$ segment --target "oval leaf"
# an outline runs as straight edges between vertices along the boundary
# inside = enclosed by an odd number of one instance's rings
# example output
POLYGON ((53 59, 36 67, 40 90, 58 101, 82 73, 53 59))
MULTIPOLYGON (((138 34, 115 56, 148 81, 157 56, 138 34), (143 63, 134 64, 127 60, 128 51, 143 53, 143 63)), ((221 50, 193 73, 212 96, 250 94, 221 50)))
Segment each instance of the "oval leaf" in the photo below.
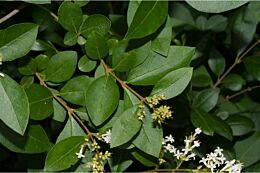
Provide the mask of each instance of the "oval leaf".
POLYGON ((233 135, 236 136, 241 136, 250 132, 254 129, 254 122, 250 119, 246 117, 238 115, 231 115, 226 121, 230 126, 233 132, 233 135))
POLYGON ((177 70, 176 70, 169 73, 156 83, 150 95, 164 95, 166 99, 169 99, 174 97, 182 93, 182 92, 187 86, 191 79, 192 75, 192 68, 182 68, 177 70))
POLYGON ((117 85, 113 79, 112 79, 108 76, 102 76, 94 81, 89 87, 86 93, 86 105, 90 118, 95 125, 97 126, 101 125, 104 121, 108 119, 110 115, 114 112, 118 104, 119 100, 119 90, 117 85))

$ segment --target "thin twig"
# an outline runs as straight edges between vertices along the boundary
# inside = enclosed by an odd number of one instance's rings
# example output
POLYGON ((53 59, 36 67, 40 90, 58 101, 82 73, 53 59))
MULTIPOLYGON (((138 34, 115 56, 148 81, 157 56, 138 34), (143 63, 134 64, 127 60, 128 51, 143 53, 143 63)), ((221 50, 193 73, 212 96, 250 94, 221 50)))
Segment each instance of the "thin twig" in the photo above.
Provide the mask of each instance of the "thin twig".
POLYGON ((218 86, 231 71, 237 64, 241 63, 243 58, 254 48, 260 43, 260 40, 258 40, 245 51, 244 52, 243 54, 235 59, 235 61, 227 70, 216 82, 213 87, 214 88, 218 86))
POLYGON ((225 100, 228 101, 231 99, 232 99, 238 96, 247 92, 249 92, 255 89, 260 88, 260 85, 255 86, 249 87, 238 92, 230 96, 228 94, 225 98, 225 100))
POLYGON ((9 19, 15 15, 21 10, 28 5, 26 4, 22 3, 24 4, 22 4, 12 11, 0 19, 0 24, 9 19))

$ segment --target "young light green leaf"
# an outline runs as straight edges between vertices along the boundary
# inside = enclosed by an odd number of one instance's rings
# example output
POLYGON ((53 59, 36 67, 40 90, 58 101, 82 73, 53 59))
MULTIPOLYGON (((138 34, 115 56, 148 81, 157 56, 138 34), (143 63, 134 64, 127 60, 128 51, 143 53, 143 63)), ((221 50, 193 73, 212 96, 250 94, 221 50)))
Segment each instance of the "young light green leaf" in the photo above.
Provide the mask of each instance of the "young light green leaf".
POLYGON ((236 142, 236 145, 235 143, 234 148, 236 153, 237 159, 243 163, 245 168, 253 164, 259 160, 260 158, 260 152, 259 148, 260 144, 260 132, 255 132, 254 134, 247 138, 243 140, 236 142))
POLYGON ((53 112, 53 98, 52 94, 49 89, 45 88, 45 87, 38 84, 33 84, 28 88, 26 89, 26 93, 29 101, 30 107, 30 118, 34 120, 42 120, 46 118, 52 114, 53 112))
POLYGON ((175 70, 171 72, 166 75, 160 80, 156 83, 150 95, 164 95, 166 99, 169 99, 174 97, 182 93, 183 91, 187 86, 191 79, 192 75, 192 68, 188 68, 181 68, 177 70, 175 70))
POLYGON ((196 87, 206 87, 212 85, 212 80, 210 75, 204 65, 203 65, 199 67, 193 71, 192 81, 192 85, 196 87))
POLYGON ((76 163, 78 160, 76 153, 80 150, 80 146, 83 144, 84 140, 84 136, 74 136, 65 139, 54 145, 50 151, 48 153, 45 162, 44 171, 59 171, 64 170, 71 167, 72 165, 76 164, 76 163))
POLYGON ((4 77, 0 77, 0 96, 1 94, 0 101, 0 119, 9 127, 16 132, 22 135, 23 135, 26 129, 29 118, 29 104, 27 96, 23 88, 7 75, 6 76, 6 73, 4 77))
POLYGON ((256 80, 260 81, 260 67, 259 69, 260 61, 260 57, 258 56, 252 56, 248 57, 245 57, 247 58, 243 60, 244 63, 246 67, 246 69, 256 80))
POLYGON ((45 152, 49 150, 51 146, 51 144, 49 141, 48 137, 43 128, 39 125, 28 125, 28 127, 26 131, 23 136, 22 136, 6 126, 1 122, 0 123, 0 143, 11 151, 19 153, 26 153, 30 154, 37 153, 41 153, 45 152))
POLYGON ((103 58, 107 55, 109 51, 107 43, 104 37, 96 33, 97 32, 92 32, 89 36, 87 40, 85 45, 86 53, 91 59, 98 60, 103 58))
POLYGON ((102 36, 104 36, 109 30, 111 26, 111 22, 106 16, 99 14, 95 14, 87 17, 82 24, 82 25, 79 32, 80 32, 80 34, 87 38, 88 38, 93 31, 102 36))
POLYGON ((60 91, 60 93, 61 97, 65 99, 65 100, 69 102, 77 105, 81 105, 84 106, 85 104, 85 95, 87 90, 89 86, 93 80, 94 79, 87 77, 89 76, 80 76, 73 78, 68 81, 60 91))
POLYGON ((69 31, 76 32, 78 31, 83 19, 83 15, 80 7, 78 4, 70 2, 66 1, 68 2, 63 2, 61 6, 59 7, 58 14, 59 23, 67 30, 69 31))
POLYGON ((84 55, 84 56, 80 58, 78 65, 79 70, 83 72, 89 72, 95 69, 97 62, 95 61, 91 61, 93 60, 88 59, 86 55, 84 55))
POLYGON ((128 83, 136 85, 153 85, 160 79, 165 75, 171 71, 179 68, 188 66, 191 60, 191 59, 195 52, 195 49, 191 47, 181 46, 171 46, 168 54, 167 58, 156 53, 152 51, 151 52, 148 57, 143 63, 132 69, 129 73, 127 81, 128 83))
POLYGON ((21 24, 15 24, 4 30, 0 30, 0 58, 1 56, 3 61, 12 61, 18 58, 20 58, 27 54, 29 52, 33 45, 36 40, 36 38, 38 31, 38 26, 34 24, 28 23, 23 23, 21 24))
POLYGON ((135 106, 124 111, 122 115, 118 118, 114 124, 113 124, 111 137, 112 141, 111 142, 111 148, 119 146, 124 144, 129 141, 137 134, 140 129, 142 124, 140 120, 138 120, 137 113, 138 106, 135 106))
POLYGON ((85 133, 80 126, 73 118, 69 117, 69 119, 68 119, 66 124, 61 132, 58 137, 56 141, 56 143, 57 143, 67 138, 74 136, 85 136, 85 133))
POLYGON ((94 81, 88 88, 87 92, 86 93, 86 105, 90 118, 95 125, 98 126, 108 119, 110 115, 114 112, 118 104, 119 100, 119 90, 117 85, 113 79, 112 79, 108 76, 102 76, 94 81))
POLYGON ((233 135, 236 136, 241 136, 246 134, 250 132, 254 129, 254 122, 250 119, 244 116, 238 115, 232 115, 225 121, 228 123, 231 128, 233 132, 233 135))
POLYGON ((220 53, 220 52, 215 49, 213 49, 210 53, 208 61, 208 64, 210 68, 215 75, 219 76, 224 72, 225 68, 225 59, 220 53))
POLYGON ((219 97, 219 92, 220 92, 219 88, 213 88, 209 89, 206 89, 199 92, 195 95, 193 100, 192 107, 197 108, 198 108, 207 112, 208 112, 213 109, 216 105, 219 97))
POLYGON ((161 1, 157 0, 155 1, 142 1, 138 8, 130 25, 127 33, 125 37, 128 39, 141 38, 142 38, 151 34, 155 32, 164 22, 167 17, 168 11, 168 2, 166 1, 161 1))
POLYGON ((51 58, 45 71, 44 70, 46 77, 46 81, 57 83, 63 82, 71 78, 75 71, 77 63, 77 53, 73 51, 64 51, 58 53, 51 58))

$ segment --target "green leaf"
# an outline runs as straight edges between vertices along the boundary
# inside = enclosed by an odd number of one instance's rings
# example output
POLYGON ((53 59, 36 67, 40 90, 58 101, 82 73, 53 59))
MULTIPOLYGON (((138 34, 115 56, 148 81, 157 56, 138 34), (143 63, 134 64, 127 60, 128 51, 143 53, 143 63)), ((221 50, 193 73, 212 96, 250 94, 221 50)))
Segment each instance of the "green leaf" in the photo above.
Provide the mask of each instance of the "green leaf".
POLYGON ((152 167, 157 165, 157 163, 156 165, 157 161, 155 161, 154 157, 153 157, 138 150, 133 152, 132 153, 132 154, 136 160, 137 160, 144 165, 148 167, 152 167))
POLYGON ((23 88, 7 75, 6 76, 6 73, 4 77, 0 77, 0 96, 1 94, 0 101, 0 119, 9 127, 16 132, 22 135, 23 135, 26 129, 28 123, 29 117, 29 104, 27 96, 23 88))
POLYGON ((197 108, 198 108, 207 112, 208 112, 213 109, 216 105, 218 100, 220 91, 219 88, 209 88, 211 89, 206 89, 199 92, 195 95, 193 100, 192 107, 197 108))
POLYGON ((96 79, 102 76, 106 75, 106 72, 102 64, 100 64, 97 68, 95 72, 94 76, 96 79))
POLYGON ((87 40, 85 45, 86 53, 91 59, 98 60, 103 58, 108 55, 109 49, 107 43, 104 37, 100 35, 95 32, 92 32, 89 36, 87 40))
POLYGON ((221 15, 214 15, 212 16, 207 20, 206 24, 206 28, 207 30, 211 30, 217 32, 219 32, 224 31, 228 24, 228 19, 225 17, 221 15))
POLYGON ((177 70, 175 70, 171 72, 166 75, 156 83, 150 95, 164 95, 166 99, 169 99, 175 97, 183 92, 183 91, 187 86, 191 79, 192 75, 192 68, 188 68, 188 67, 186 68, 181 68, 177 70))
POLYGON ((163 131, 161 127, 157 126, 153 123, 153 119, 150 117, 152 117, 149 111, 149 109, 146 109, 145 112, 145 117, 143 120, 143 124, 141 129, 137 137, 133 140, 133 144, 139 149, 148 154, 158 158, 161 150, 162 144, 161 142, 163 138, 163 131))
POLYGON ((127 81, 128 83, 136 85, 153 85, 160 79, 165 75, 171 71, 179 68, 188 66, 191 60, 191 59, 195 52, 195 49, 191 47, 181 46, 171 46, 168 54, 167 58, 156 53, 152 51, 148 57, 143 63, 136 67, 130 70, 127 81))
POLYGON ((157 1, 142 1, 137 10, 132 21, 127 33, 125 37, 128 39, 141 38, 142 38, 151 34, 155 32, 164 22, 167 17, 168 11, 168 3, 169 2, 156 0, 157 1))
POLYGON ((110 115, 114 112, 118 104, 119 100, 119 90, 117 85, 113 79, 112 79, 108 76, 102 76, 94 81, 88 88, 88 89, 86 93, 86 105, 90 118, 95 125, 98 126, 108 119, 110 115))
POLYGON ((21 79, 20 83, 21 87, 23 87, 25 90, 27 88, 34 83, 34 77, 32 76, 25 76, 21 79))
POLYGON ((164 27, 157 37, 152 41, 152 49, 156 52, 162 55, 167 56, 168 54, 169 48, 170 50, 170 45, 172 37, 172 22, 169 16, 168 17, 166 23, 164 27))
POLYGON ((27 64, 23 66, 18 68, 18 70, 21 74, 26 75, 34 75, 37 71, 37 63, 35 59, 30 59, 30 60, 27 64))
POLYGON ((259 148, 260 144, 260 132, 255 132, 254 134, 247 138, 243 140, 236 142, 236 145, 235 143, 234 147, 236 154, 238 160, 244 164, 244 167, 247 167, 251 165, 260 159, 260 152, 259 148))
POLYGON ((46 77, 46 81, 57 83, 63 82, 71 78, 75 71, 77 63, 77 53, 73 51, 64 51, 58 53, 51 58, 45 71, 44 70, 46 77))
POLYGON ((4 30, 0 30, 0 58, 1 56, 3 61, 12 61, 25 55, 29 52, 33 45, 36 40, 36 38, 38 30, 38 26, 34 24, 28 23, 23 23, 21 24, 15 24, 4 30))
POLYGON ((65 99, 67 101, 74 104, 79 105, 85 106, 85 95, 87 91, 88 88, 93 80, 93 79, 87 76, 79 76, 69 80, 60 91, 60 93, 61 97, 65 99))
POLYGON ((37 64, 37 71, 40 72, 46 69, 47 66, 50 58, 48 56, 44 55, 40 54, 42 55, 38 55, 35 59, 35 60, 37 64))
POLYGON ((224 72, 225 68, 225 59, 220 53, 220 52, 215 49, 213 49, 210 53, 208 61, 208 64, 211 70, 215 75, 219 76, 224 72))
POLYGON ((210 114, 202 110, 201 110, 194 108, 193 107, 191 114, 191 121, 194 126, 198 128, 201 128, 204 134, 213 136, 213 134, 214 132, 230 140, 232 140, 233 136, 232 135, 232 131, 230 127, 222 120, 218 117, 210 114))
POLYGON ((196 87, 206 87, 212 85, 212 80, 210 75, 204 65, 203 65, 199 67, 193 71, 192 81, 192 85, 196 87))
POLYGON ((228 123, 231 128, 233 132, 233 135, 236 136, 241 136, 246 134, 250 132, 254 129, 254 122, 250 119, 244 116, 238 115, 232 115, 225 121, 228 123))
POLYGON ((122 40, 116 45, 113 51, 112 58, 112 66, 114 70, 121 72, 127 71, 136 66, 142 63, 146 59, 149 54, 151 45, 151 42, 149 42, 145 44, 140 47, 127 52, 125 52, 127 48, 128 44, 128 41, 126 40, 122 40))
POLYGON ((186 0, 187 3, 194 8, 199 11, 209 13, 219 13, 231 10, 239 7, 243 5, 248 2, 248 0, 240 1, 236 0, 236 1, 227 0, 229 1, 200 1, 190 0, 186 0))
POLYGON ((78 35, 74 32, 70 32, 72 31, 68 32, 65 34, 64 40, 64 44, 70 46, 72 46, 76 44, 77 43, 78 35))
POLYGON ((135 14, 141 2, 142 1, 129 1, 127 13, 127 25, 130 26, 133 20, 135 14))
POLYGON ((66 118, 66 112, 67 114, 66 110, 61 106, 63 105, 59 105, 61 104, 59 103, 54 99, 53 100, 53 119, 60 122, 64 122, 66 118))
POLYGON ((260 61, 260 56, 249 56, 251 57, 246 57, 243 61, 246 67, 246 69, 256 80, 260 81, 260 67, 259 69, 260 61))
POLYGON ((98 34, 102 36, 105 36, 109 30, 111 26, 111 22, 106 16, 99 14, 95 14, 87 17, 82 24, 81 28, 80 29, 79 33, 85 37, 88 38, 93 31, 94 31, 98 34))
POLYGON ((137 115, 137 111, 138 107, 136 106, 135 106, 124 111, 123 113, 116 121, 113 125, 112 129, 111 138, 111 148, 119 146, 126 143, 132 139, 138 132, 140 129, 142 124, 141 121, 138 120, 137 115))
POLYGON ((58 14, 59 23, 63 26, 66 30, 74 32, 77 32, 81 24, 83 19, 83 15, 80 7, 78 4, 70 2, 63 2, 61 6, 59 7, 58 14))
POLYGON ((51 0, 22 0, 25 2, 36 4, 51 4, 51 0))
POLYGON ((85 136, 85 133, 80 126, 73 118, 69 117, 65 126, 59 135, 56 141, 56 143, 57 143, 67 138, 74 136, 85 136))
POLYGON ((241 90, 242 86, 245 85, 246 82, 245 81, 240 75, 236 74, 231 74, 227 76, 223 81, 223 85, 224 87, 229 89, 233 91, 237 91, 241 90))
POLYGON ((97 61, 93 61, 87 58, 86 54, 85 56, 81 57, 79 61, 78 66, 79 70, 83 72, 89 72, 95 69, 97 63, 95 62, 97 61))
POLYGON ((119 152, 117 148, 117 151, 113 152, 113 157, 109 158, 108 161, 110 168, 112 172, 122 172, 126 170, 133 162, 132 156, 130 154, 127 150, 119 150, 119 152))
POLYGON ((124 108, 125 110, 132 107, 137 105, 140 104, 140 100, 130 91, 128 89, 124 88, 124 108))
POLYGON ((51 146, 51 144, 49 141, 48 137, 43 128, 39 125, 28 125, 28 127, 26 131, 23 136, 14 132, 14 131, 6 126, 1 122, 0 123, 0 143, 11 151, 19 153, 26 153, 30 154, 35 153, 41 153, 45 152, 49 150, 51 146))
POLYGON ((74 137, 67 138, 54 145, 50 151, 48 153, 45 162, 44 171, 59 171, 64 170, 71 167, 73 165, 78 161, 76 154, 80 149, 80 147, 83 143, 84 141, 84 137, 82 136, 72 136, 74 137))
POLYGON ((53 112, 53 98, 52 94, 49 89, 45 88, 45 87, 38 84, 33 84, 28 88, 26 89, 26 93, 29 101, 30 107, 30 118, 34 120, 42 120, 50 116, 53 112))

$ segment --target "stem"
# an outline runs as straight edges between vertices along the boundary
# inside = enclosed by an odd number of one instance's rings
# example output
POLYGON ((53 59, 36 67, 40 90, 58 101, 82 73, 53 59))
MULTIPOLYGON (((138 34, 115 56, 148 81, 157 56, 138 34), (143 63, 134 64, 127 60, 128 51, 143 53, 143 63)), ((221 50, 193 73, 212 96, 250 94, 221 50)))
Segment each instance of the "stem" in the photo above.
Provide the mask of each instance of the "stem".
POLYGON ((58 22, 58 16, 51 11, 47 8, 41 5, 37 4, 34 4, 46 11, 53 17, 56 22, 58 22))
POLYGON ((127 85, 125 81, 123 81, 119 78, 118 78, 110 67, 105 63, 103 59, 101 59, 101 63, 105 69, 106 73, 110 75, 117 80, 122 87, 127 89, 140 99, 141 101, 146 103, 148 104, 145 98, 139 94, 129 86, 127 85))
POLYGON ((238 92, 230 96, 228 94, 225 98, 225 100, 228 101, 231 99, 232 99, 240 95, 253 90, 259 88, 260 88, 260 85, 255 86, 249 87, 238 92))
POLYGON ((28 5, 26 4, 22 4, 15 9, 0 19, 0 24, 9 19, 15 15, 21 10, 28 5))
POLYGON ((70 116, 78 123, 92 141, 94 140, 92 134, 89 130, 81 120, 76 114, 74 111, 74 109, 70 108, 65 101, 63 101, 60 97, 59 98, 57 94, 53 93, 50 89, 46 84, 44 80, 43 80, 39 74, 40 73, 37 73, 35 74, 38 79, 40 83, 40 85, 41 85, 47 88, 48 89, 49 89, 53 96, 55 100, 61 104, 67 111, 69 115, 70 116))
POLYGON ((176 169, 179 169, 183 162, 183 160, 182 160, 177 164, 176 169))
POLYGON ((241 63, 243 58, 254 48, 260 43, 260 40, 257 40, 254 44, 249 47, 243 54, 235 59, 235 61, 222 76, 219 78, 218 79, 214 85, 213 88, 217 87, 224 79, 231 71, 237 64, 241 63))

